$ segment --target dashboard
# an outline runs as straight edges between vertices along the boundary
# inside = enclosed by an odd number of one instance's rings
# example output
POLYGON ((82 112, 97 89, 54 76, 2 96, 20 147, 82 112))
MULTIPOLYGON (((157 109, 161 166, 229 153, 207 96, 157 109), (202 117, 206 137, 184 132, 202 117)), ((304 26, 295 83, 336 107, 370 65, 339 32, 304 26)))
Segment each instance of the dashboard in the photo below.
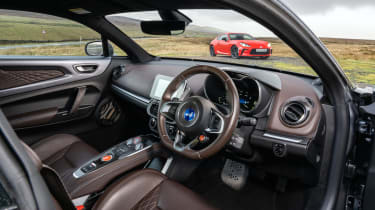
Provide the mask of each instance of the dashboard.
MULTIPOLYGON (((254 161, 254 154, 259 152, 267 157, 272 159, 275 163, 295 157, 304 160, 310 164, 316 165, 319 158, 319 153, 316 149, 324 138, 325 118, 321 101, 323 90, 321 86, 314 85, 314 78, 307 78, 276 72, 264 71, 247 67, 233 66, 214 64, 219 68, 228 73, 237 87, 240 104, 239 126, 234 132, 231 140, 225 150, 235 157, 248 162, 254 161)), ((152 62, 148 64, 127 64, 125 73, 112 81, 112 90, 122 98, 135 104, 145 109, 150 117, 149 125, 151 130, 158 133, 156 121, 159 100, 162 90, 155 87, 158 82, 163 88, 176 76, 181 72, 190 67, 185 61, 165 60, 152 62), (165 79, 161 83, 160 78, 165 79)), ((223 83, 213 75, 203 74, 186 79, 186 83, 181 87, 188 89, 192 95, 204 96, 218 106, 227 107, 227 92, 223 83)), ((173 135, 175 125, 169 124, 167 128, 169 134, 173 135)), ((194 65, 213 65, 213 63, 195 62, 194 65)), ((279 173, 284 172, 280 169, 279 173)))

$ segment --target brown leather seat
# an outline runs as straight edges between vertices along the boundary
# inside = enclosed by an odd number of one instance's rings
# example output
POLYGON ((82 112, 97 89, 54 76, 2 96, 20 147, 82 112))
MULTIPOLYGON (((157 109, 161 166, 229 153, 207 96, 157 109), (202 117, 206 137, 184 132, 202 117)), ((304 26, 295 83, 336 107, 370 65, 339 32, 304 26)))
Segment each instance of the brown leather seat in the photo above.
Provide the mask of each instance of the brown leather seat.
POLYGON ((132 174, 114 183, 106 189, 104 193, 96 203, 93 209, 100 210, 158 210, 205 210, 214 209, 206 203, 196 194, 182 185, 170 180, 158 171, 150 169, 143 169, 132 174))
POLYGON ((64 184, 66 184, 71 178, 72 180, 73 173, 77 168, 81 166, 89 160, 99 154, 96 150, 75 136, 67 134, 57 134, 44 139, 33 145, 31 147, 45 165, 47 165, 52 168, 58 173, 64 184))
MULTIPOLYGON (((152 169, 144 169, 133 173, 107 187, 92 209, 101 210, 183 210, 209 210, 214 209, 207 204, 196 194, 182 185, 170 180, 164 175, 157 171, 152 169)), ((42 176, 45 180, 52 194, 55 198, 56 205, 56 209, 75 209, 64 186, 64 175, 67 180, 72 176, 73 170, 80 166, 98 153, 95 150, 73 135, 59 134, 45 139, 32 146, 32 149, 22 142, 31 159, 40 171, 42 176), (49 168, 54 167, 58 174, 49 168), (63 178, 61 183, 60 178, 63 178)))

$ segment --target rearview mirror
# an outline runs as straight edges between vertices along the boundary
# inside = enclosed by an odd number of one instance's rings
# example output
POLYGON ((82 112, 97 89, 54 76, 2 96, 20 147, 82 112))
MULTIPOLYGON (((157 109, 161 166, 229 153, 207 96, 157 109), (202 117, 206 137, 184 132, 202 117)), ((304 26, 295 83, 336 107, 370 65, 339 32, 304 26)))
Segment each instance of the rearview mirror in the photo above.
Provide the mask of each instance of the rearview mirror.
POLYGON ((176 35, 181 34, 185 31, 185 27, 186 23, 183 21, 171 21, 167 20, 169 21, 142 21, 141 24, 141 28, 143 33, 154 35, 176 35))
MULTIPOLYGON (((85 51, 86 55, 91 56, 103 56, 103 46, 102 41, 91 41, 93 42, 88 42, 85 46, 85 51)), ((108 42, 109 51, 109 55, 113 55, 114 51, 113 46, 109 43, 108 42)))

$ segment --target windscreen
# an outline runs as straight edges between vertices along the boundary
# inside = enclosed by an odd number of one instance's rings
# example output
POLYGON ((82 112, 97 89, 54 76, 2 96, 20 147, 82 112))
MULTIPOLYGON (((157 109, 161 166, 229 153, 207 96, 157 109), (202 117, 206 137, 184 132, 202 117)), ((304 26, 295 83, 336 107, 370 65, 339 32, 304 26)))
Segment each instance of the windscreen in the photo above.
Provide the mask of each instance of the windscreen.
MULTIPOLYGON (((194 10, 179 10, 193 21, 186 28, 185 33, 175 36, 150 35, 142 33, 139 24, 142 20, 161 20, 157 11, 123 13, 110 15, 106 18, 129 36, 150 54, 161 57, 184 58, 198 60, 206 60, 227 63, 239 64, 283 71, 287 71, 316 76, 316 74, 308 64, 292 49, 277 36, 269 30, 255 21, 235 11, 229 10, 194 10)), ((312 30, 334 56, 349 79, 359 86, 375 86, 375 33, 371 17, 375 17, 371 6, 361 5, 352 8, 347 4, 329 0, 326 2, 333 7, 326 7, 322 8, 311 1, 282 0, 291 7, 312 30)))
POLYGON ((247 34, 229 34, 229 38, 232 40, 254 40, 254 38, 247 34))

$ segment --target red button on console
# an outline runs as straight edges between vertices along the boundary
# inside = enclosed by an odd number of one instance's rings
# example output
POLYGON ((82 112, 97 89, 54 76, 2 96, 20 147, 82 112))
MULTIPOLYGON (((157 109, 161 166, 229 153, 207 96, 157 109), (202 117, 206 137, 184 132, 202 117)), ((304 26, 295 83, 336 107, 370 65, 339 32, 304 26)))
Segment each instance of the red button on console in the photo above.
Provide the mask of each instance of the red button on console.
POLYGON ((202 135, 199 136, 199 141, 203 142, 204 141, 206 140, 206 136, 202 135))
POLYGON ((106 155, 102 157, 101 160, 101 161, 106 162, 112 160, 113 156, 112 158, 112 155, 106 155))

